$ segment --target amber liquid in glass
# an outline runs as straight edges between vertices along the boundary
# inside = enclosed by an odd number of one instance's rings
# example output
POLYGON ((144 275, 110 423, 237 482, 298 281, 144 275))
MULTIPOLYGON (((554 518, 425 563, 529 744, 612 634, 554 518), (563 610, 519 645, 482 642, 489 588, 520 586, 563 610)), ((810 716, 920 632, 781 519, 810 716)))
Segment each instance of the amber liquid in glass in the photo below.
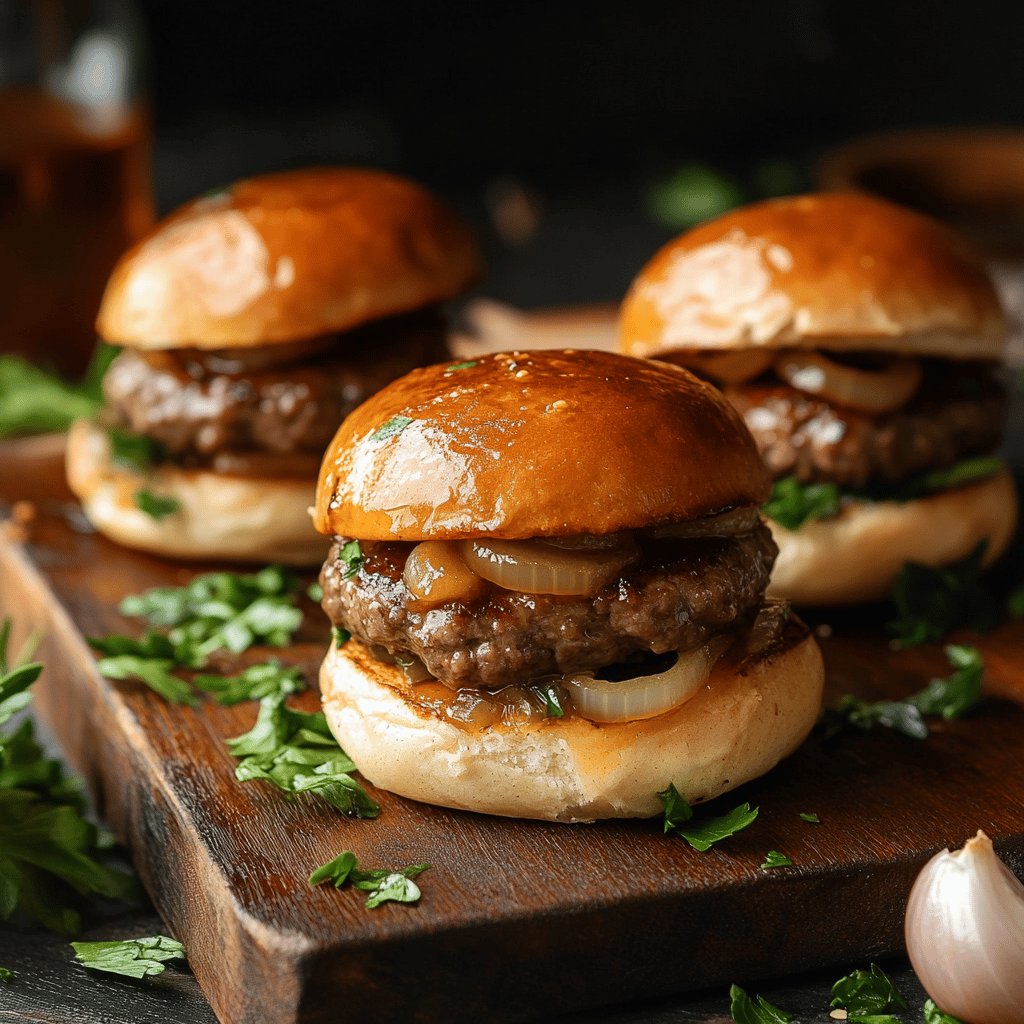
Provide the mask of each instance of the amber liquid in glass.
POLYGON ((80 109, 35 90, 18 88, 0 91, 0 352, 17 353, 73 377, 82 374, 96 341, 94 322, 105 283, 118 256, 147 230, 154 218, 149 161, 149 118, 143 110, 110 112, 80 109))

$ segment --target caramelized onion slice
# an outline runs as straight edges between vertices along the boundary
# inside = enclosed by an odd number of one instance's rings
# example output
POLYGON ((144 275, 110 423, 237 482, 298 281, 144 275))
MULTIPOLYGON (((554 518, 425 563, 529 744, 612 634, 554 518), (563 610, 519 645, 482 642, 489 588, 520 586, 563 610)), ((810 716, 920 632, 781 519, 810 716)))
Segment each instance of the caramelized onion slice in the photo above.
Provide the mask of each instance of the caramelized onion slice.
POLYGON ((865 370, 839 363, 818 352, 788 351, 779 356, 775 363, 776 374, 794 388, 867 413, 881 413, 893 411, 904 405, 915 393, 921 381, 920 363, 913 359, 897 357, 890 360, 878 370, 865 370))
POLYGON ((639 550, 634 542, 628 541, 613 549, 565 548, 540 541, 473 540, 461 542, 461 550, 466 564, 483 578, 505 589, 526 593, 592 596, 617 577, 621 570, 638 556, 639 550))
POLYGON ((748 349, 716 352, 688 350, 671 353, 671 361, 691 370, 699 376, 709 378, 721 384, 738 385, 746 383, 761 375, 771 367, 776 357, 776 352, 768 350, 748 349))
POLYGON ((406 561, 403 574, 403 581, 413 598, 426 605, 436 605, 452 601, 469 601, 479 596, 484 588, 484 581, 466 564, 460 547, 457 543, 448 541, 425 541, 413 548, 406 561))
POLYGON ((758 508, 752 506, 731 510, 717 515, 660 526, 652 529, 649 533, 656 539, 680 538, 684 539, 708 537, 727 537, 736 536, 750 532, 759 523, 760 515, 758 508))
POLYGON ((582 673, 563 676, 563 683, 571 694, 575 708, 580 715, 595 722, 608 723, 632 721, 655 717, 680 705, 694 696, 706 682, 716 661, 730 644, 729 637, 716 637, 700 648, 680 653, 674 665, 664 672, 620 681, 597 679, 588 674, 582 673))

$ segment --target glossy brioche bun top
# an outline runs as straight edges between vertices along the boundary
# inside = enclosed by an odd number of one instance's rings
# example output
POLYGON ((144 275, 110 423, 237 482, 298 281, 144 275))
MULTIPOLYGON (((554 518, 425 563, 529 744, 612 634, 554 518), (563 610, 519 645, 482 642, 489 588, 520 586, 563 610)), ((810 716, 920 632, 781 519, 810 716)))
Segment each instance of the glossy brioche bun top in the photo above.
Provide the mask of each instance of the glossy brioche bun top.
POLYGON ((492 354, 463 363, 441 364, 412 371, 373 396, 346 419, 326 451, 318 485, 314 516, 318 531, 369 540, 418 540, 488 536, 510 538, 604 533, 686 519, 767 500, 771 480, 740 417, 717 391, 680 368, 604 352, 551 350, 492 354))
POLYGON ((822 193, 755 203, 699 226, 665 245, 638 274, 623 303, 620 318, 620 351, 637 356, 660 356, 678 349, 811 348, 840 351, 868 350, 969 359, 999 359, 1006 325, 993 283, 965 240, 935 220, 883 200, 856 193, 822 193))
POLYGON ((97 321, 97 332, 109 342, 145 349, 253 347, 349 329, 370 320, 408 312, 459 294, 480 274, 480 256, 470 229, 424 187, 388 173, 354 168, 315 168, 254 177, 189 203, 173 213, 119 260, 106 287, 97 321))

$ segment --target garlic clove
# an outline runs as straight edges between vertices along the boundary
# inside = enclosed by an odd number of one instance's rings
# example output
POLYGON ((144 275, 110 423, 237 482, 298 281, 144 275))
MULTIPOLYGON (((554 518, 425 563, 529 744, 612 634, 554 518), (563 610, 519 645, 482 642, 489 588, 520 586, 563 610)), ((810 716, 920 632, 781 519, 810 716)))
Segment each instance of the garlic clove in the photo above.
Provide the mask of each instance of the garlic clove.
POLYGON ((997 856, 987 835, 980 830, 959 852, 941 851, 924 866, 910 893, 905 920, 905 935, 908 954, 919 980, 939 1008, 968 1024, 1020 1024, 1024 1019, 1024 887, 997 856))

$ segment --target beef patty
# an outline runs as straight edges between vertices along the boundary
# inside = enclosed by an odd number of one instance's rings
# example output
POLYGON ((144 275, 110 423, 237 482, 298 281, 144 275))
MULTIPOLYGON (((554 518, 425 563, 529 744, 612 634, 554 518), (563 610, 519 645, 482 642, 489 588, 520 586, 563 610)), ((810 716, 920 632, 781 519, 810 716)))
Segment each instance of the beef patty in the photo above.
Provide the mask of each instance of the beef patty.
POLYGON ((143 434, 160 443, 169 458, 190 465, 212 465, 219 454, 254 452, 276 455, 308 455, 318 461, 343 418, 361 402, 393 380, 416 367, 445 358, 444 327, 440 316, 432 311, 379 321, 323 341, 323 352, 289 358, 287 347, 281 347, 281 363, 245 369, 245 360, 259 358, 264 349, 230 350, 210 354, 188 349, 144 353, 126 349, 114 360, 104 379, 107 424, 143 434), (240 365, 229 372, 220 370, 235 359, 240 365))
POLYGON ((407 651, 419 657, 432 675, 453 685, 497 688, 551 674, 604 668, 638 652, 661 653, 698 646, 714 635, 727 631, 760 604, 777 551, 769 530, 761 522, 752 532, 735 538, 646 544, 641 562, 625 570, 621 579, 593 597, 561 597, 514 592, 494 587, 480 600, 472 603, 450 602, 421 612, 401 579, 404 563, 413 544, 363 542, 365 560, 354 578, 343 579, 344 566, 338 559, 342 539, 337 539, 322 570, 323 608, 333 623, 368 643, 384 647, 393 654, 407 651))
POLYGON ((833 482, 842 486, 859 487, 878 482, 899 482, 915 474, 952 465, 968 456, 990 452, 1001 442, 1007 399, 989 364, 924 359, 922 382, 916 394, 905 406, 892 413, 874 416, 830 403, 773 380, 762 379, 748 385, 724 387, 724 394, 743 416, 767 464, 776 477, 794 476, 803 482, 833 482))

